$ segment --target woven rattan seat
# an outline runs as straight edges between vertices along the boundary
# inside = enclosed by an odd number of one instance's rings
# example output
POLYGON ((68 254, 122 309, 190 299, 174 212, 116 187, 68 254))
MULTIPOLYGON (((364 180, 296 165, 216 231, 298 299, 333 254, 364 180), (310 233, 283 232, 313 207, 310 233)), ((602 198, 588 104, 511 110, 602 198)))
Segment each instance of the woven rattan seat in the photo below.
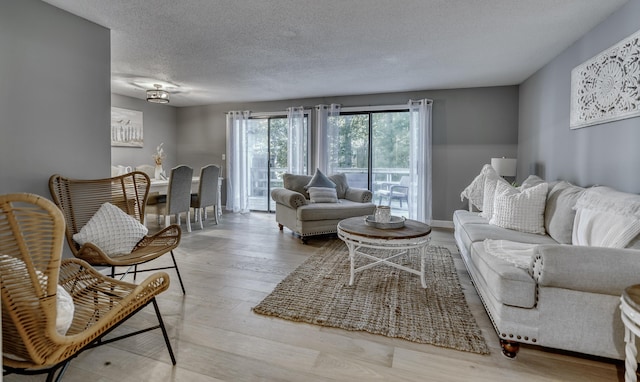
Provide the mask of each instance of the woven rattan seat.
POLYGON ((62 213, 52 202, 40 196, 24 193, 0 195, 0 272, 2 304, 2 326, 3 374, 17 373, 26 374, 48 373, 48 380, 60 380, 71 360, 83 350, 158 328, 162 330, 171 361, 175 365, 175 358, 154 296, 168 289, 170 276, 163 272, 154 273, 138 285, 113 279, 100 274, 86 262, 79 259, 61 259, 65 221, 62 213), (106 334, 151 302, 154 306, 159 325, 105 340, 106 334), (66 333, 59 333, 56 328, 58 284, 67 291, 73 300, 74 310, 71 325, 66 333))
POLYGON ((70 179, 57 174, 52 176, 49 181, 50 192, 55 203, 62 211, 66 222, 66 239, 74 256, 83 260, 94 266, 110 266, 112 277, 123 274, 116 273, 116 267, 134 267, 134 280, 137 272, 154 271, 175 268, 183 293, 185 289, 178 268, 173 251, 179 244, 181 236, 181 228, 177 225, 170 225, 153 235, 144 237, 130 253, 113 257, 107 255, 98 247, 90 242, 80 245, 74 241, 73 235, 79 232, 104 203, 108 202, 119 207, 125 212, 142 223, 144 222, 145 210, 150 184, 150 178, 144 173, 135 171, 127 174, 111 178, 87 180, 70 179), (138 270, 137 266, 157 258, 168 253, 172 256, 173 266, 138 270))

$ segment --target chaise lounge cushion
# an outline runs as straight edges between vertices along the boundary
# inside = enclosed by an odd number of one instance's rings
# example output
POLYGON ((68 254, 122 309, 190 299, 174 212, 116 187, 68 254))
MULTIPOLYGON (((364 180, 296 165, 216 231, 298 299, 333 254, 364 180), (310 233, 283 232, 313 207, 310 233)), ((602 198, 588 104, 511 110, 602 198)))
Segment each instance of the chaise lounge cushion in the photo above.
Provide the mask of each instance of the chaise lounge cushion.
POLYGON ((368 203, 360 203, 344 199, 337 203, 325 203, 309 204, 299 208, 296 211, 297 219, 301 221, 334 220, 339 220, 357 216, 362 216, 371 214, 371 205, 368 203))

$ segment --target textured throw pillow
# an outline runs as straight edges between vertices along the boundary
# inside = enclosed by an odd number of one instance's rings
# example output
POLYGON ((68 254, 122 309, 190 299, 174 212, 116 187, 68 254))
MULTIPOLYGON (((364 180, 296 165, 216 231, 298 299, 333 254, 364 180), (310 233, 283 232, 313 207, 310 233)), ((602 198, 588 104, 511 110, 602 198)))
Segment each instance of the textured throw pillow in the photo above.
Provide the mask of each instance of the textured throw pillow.
POLYGON ((336 186, 334 182, 333 182, 325 175, 318 169, 316 169, 316 171, 310 182, 305 186, 305 189, 308 190, 312 187, 314 187, 335 188, 336 186))
POLYGON ((81 245, 87 243, 91 243, 97 246, 106 254, 110 256, 115 256, 129 254, 138 242, 148 233, 148 229, 138 221, 124 212, 119 208, 109 203, 104 203, 81 230, 77 234, 73 235, 73 239, 81 245))
POLYGON ((489 164, 483 168, 483 170, 485 177, 483 196, 482 211, 479 215, 487 219, 491 219, 493 214, 493 209, 496 186, 499 182, 504 185, 510 186, 508 182, 498 175, 496 171, 489 164))
POLYGON ((310 199, 312 203, 337 203, 338 201, 336 189, 331 187, 309 187, 308 191, 310 195, 310 199))
POLYGON ((493 215, 489 222, 490 224, 522 232, 540 234, 545 234, 544 223, 544 214, 548 184, 544 183, 539 184, 521 191, 507 184, 497 182, 493 207, 493 215))
POLYGON ((471 183, 464 189, 460 195, 463 202, 465 198, 474 206, 481 212, 483 208, 484 188, 486 167, 491 165, 485 165, 482 169, 479 175, 476 176, 471 183))

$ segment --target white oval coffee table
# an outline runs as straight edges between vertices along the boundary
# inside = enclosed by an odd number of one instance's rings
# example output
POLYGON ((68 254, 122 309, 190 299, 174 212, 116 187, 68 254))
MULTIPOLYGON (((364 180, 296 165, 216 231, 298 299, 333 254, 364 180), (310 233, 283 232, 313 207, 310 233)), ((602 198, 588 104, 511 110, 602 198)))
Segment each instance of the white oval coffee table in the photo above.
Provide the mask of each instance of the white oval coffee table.
POLYGON ((431 227, 424 223, 413 220, 407 219, 404 227, 395 229, 381 229, 372 227, 366 224, 364 216, 350 218, 340 221, 337 226, 338 237, 344 241, 348 248, 350 260, 350 278, 349 285, 353 285, 355 273, 383 264, 415 274, 420 276, 422 287, 426 289, 425 266, 427 249, 430 239, 431 227), (416 249, 420 257, 420 270, 414 269, 392 261, 396 258, 408 254, 411 249, 416 249), (397 253, 384 257, 377 256, 373 253, 366 253, 359 249, 368 248, 399 251, 397 253), (356 268, 355 264, 356 254, 374 261, 356 268))

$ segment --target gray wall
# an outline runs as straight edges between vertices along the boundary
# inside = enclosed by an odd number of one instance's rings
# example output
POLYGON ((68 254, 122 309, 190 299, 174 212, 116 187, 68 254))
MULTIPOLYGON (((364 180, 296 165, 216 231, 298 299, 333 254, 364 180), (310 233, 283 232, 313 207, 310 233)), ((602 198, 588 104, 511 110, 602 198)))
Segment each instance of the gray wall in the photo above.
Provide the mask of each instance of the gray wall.
POLYGON ((319 104, 338 103, 344 107, 404 104, 410 99, 427 98, 434 100, 433 113, 433 219, 450 221, 453 211, 464 206, 458 195, 480 171, 483 165, 490 162, 490 158, 498 156, 515 157, 517 150, 518 86, 445 90, 322 98, 288 100, 271 102, 220 104, 178 109, 178 161, 198 168, 208 163, 224 164, 221 158, 226 151, 226 127, 225 112, 232 110, 250 110, 254 112, 283 111, 288 107, 301 105, 309 107, 319 104))
POLYGON ((632 0, 588 33, 527 80, 520 87, 520 110, 518 152, 518 170, 536 169, 540 176, 548 180, 564 179, 582 186, 598 184, 611 186, 623 191, 640 193, 640 177, 637 172, 640 167, 640 118, 634 118, 572 130, 569 129, 571 70, 575 67, 640 29, 640 0, 632 0))
POLYGON ((142 148, 126 147, 111 147, 111 163, 114 165, 121 165, 134 167, 142 164, 155 165, 152 156, 156 151, 157 145, 164 143, 163 147, 166 157, 163 163, 164 170, 168 174, 171 168, 178 164, 177 157, 177 115, 176 108, 169 105, 156 104, 150 103, 145 100, 116 94, 112 94, 111 99, 111 106, 133 110, 142 111, 143 115, 143 131, 144 143, 142 148))
POLYGON ((110 35, 109 30, 37 0, 10 0, 0 2, 0 160, 0 194, 15 192, 30 192, 49 197, 48 178, 55 173, 76 177, 108 176, 110 172, 109 122, 110 108, 110 35))

